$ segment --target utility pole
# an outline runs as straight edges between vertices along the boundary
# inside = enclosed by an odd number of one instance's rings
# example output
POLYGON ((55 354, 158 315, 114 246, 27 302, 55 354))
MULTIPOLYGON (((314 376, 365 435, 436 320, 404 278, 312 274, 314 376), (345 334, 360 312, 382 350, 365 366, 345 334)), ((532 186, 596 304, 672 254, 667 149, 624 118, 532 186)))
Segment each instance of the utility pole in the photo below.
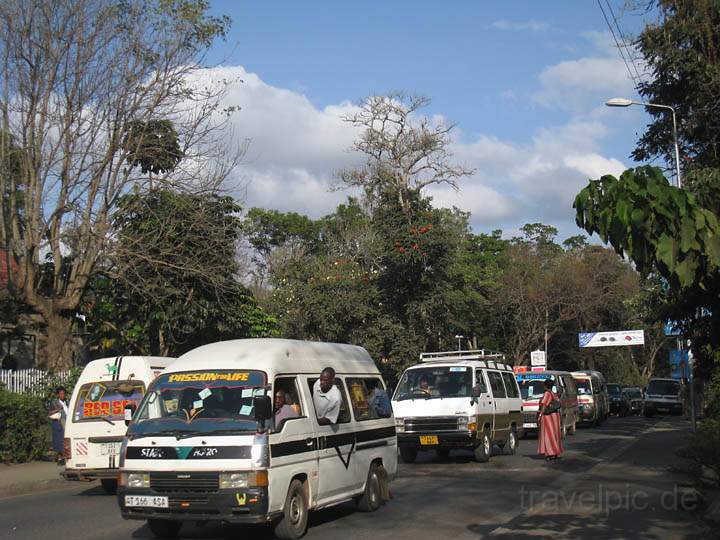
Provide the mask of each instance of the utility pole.
POLYGON ((546 365, 547 365, 548 359, 548 310, 546 307, 545 312, 545 318, 544 339, 544 344, 545 344, 544 348, 546 365))

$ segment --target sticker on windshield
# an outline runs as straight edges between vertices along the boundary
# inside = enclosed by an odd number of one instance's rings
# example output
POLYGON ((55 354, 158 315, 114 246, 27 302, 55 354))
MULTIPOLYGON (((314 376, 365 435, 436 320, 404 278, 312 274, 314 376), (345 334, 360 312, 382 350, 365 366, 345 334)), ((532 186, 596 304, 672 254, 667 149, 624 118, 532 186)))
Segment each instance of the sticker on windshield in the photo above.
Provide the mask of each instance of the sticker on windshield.
POLYGON ((249 388, 245 388, 247 389, 243 389, 241 393, 241 398, 248 398, 252 397, 253 393, 253 389, 249 388))
POLYGON ((198 393, 198 394, 200 398, 204 400, 205 399, 212 394, 212 392, 209 388, 205 388, 198 393))
POLYGON ((251 412, 252 412, 253 406, 249 405, 243 405, 240 410, 239 414, 242 415, 246 416, 250 416, 251 412))
POLYGON ((249 377, 249 373, 247 372, 223 373, 213 372, 204 372, 200 373, 177 373, 169 376, 168 382, 186 382, 209 381, 223 380, 226 381, 248 381, 249 377))
POLYGON ((449 371, 452 372, 464 372, 468 369, 465 367, 450 367, 449 371))
POLYGON ((201 400, 197 400, 193 402, 193 409, 198 409, 203 408, 203 404, 204 405, 202 398, 201 400))

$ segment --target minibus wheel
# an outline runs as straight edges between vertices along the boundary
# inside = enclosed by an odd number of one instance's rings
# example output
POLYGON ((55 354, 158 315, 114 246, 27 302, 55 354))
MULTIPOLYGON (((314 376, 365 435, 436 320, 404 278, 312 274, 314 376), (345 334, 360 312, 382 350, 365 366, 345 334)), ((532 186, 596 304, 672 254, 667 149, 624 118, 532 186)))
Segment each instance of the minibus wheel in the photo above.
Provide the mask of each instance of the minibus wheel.
POLYGON ((504 446, 504 450, 507 455, 513 455, 516 453, 518 441, 517 432, 516 428, 513 426, 510 431, 508 438, 504 446))
POLYGON ((481 435, 480 445, 474 449, 474 457, 477 462, 485 462, 489 461, 492 449, 492 444, 489 433, 486 431, 481 435))
POLYGON ((150 529, 155 536, 159 538, 176 538, 182 526, 182 522, 178 521, 150 519, 147 522, 150 529))
POLYGON ((113 479, 101 479, 101 485, 104 491, 109 494, 112 495, 116 494, 117 488, 117 480, 113 479))
POLYGON ((308 504, 305 489, 302 482, 295 478, 290 485, 283 510, 283 517, 278 521, 274 527, 274 532, 275 536, 283 540, 296 540, 304 536, 307 530, 308 518, 308 504))
POLYGON ((358 510, 365 512, 373 512, 381 506, 383 501, 383 494, 386 490, 384 484, 386 476, 382 467, 375 463, 371 463, 363 495, 357 501, 358 510))

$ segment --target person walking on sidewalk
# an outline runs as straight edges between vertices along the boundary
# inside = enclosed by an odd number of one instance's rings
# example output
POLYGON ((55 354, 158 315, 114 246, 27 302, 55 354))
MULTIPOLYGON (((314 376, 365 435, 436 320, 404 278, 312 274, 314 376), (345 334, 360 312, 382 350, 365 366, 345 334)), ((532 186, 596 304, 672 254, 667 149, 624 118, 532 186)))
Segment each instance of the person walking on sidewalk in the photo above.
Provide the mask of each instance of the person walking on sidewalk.
POLYGON ((66 390, 62 387, 58 387, 56 396, 51 402, 49 409, 49 417, 51 421, 52 435, 52 449, 55 456, 55 460, 58 465, 64 464, 64 450, 63 443, 65 422, 68 414, 68 405, 66 399, 66 390))
POLYGON ((553 384, 552 380, 548 379, 544 381, 544 394, 540 401, 538 419, 539 426, 538 445, 538 454, 543 455, 547 461, 554 460, 558 458, 562 455, 563 451, 561 436, 561 428, 560 401, 558 396, 552 392, 553 384))

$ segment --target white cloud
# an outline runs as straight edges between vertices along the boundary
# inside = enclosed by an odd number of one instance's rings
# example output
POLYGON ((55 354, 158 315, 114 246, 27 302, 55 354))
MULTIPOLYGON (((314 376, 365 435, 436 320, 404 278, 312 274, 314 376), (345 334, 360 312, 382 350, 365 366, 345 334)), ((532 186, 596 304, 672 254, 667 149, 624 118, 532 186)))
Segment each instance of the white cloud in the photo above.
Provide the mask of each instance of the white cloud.
POLYGON ((491 26, 496 29, 510 31, 523 31, 527 30, 537 32, 546 31, 550 29, 549 23, 532 20, 524 21, 517 21, 499 20, 493 22, 491 26))
MULTIPOLYGON (((252 139, 246 162, 237 169, 238 178, 244 180, 245 190, 240 194, 246 207, 258 206, 286 211, 295 211, 316 217, 330 213, 350 193, 330 190, 337 170, 358 163, 360 157, 347 151, 357 134, 356 129, 341 119, 356 107, 348 101, 318 109, 304 96, 290 90, 272 86, 240 67, 224 67, 207 72, 208 78, 241 78, 245 83, 233 86, 226 103, 243 107, 232 119, 234 136, 252 139)), ((475 171, 472 176, 462 181, 459 193, 446 186, 435 186, 427 191, 439 206, 460 208, 472 212, 471 222, 476 230, 515 230, 527 222, 543 221, 558 226, 563 233, 574 234, 572 200, 589 179, 608 173, 618 174, 625 168, 621 161, 602 155, 601 141, 609 132, 599 120, 576 118, 556 127, 538 130, 527 143, 505 141, 487 134, 451 144, 456 162, 475 171)))

